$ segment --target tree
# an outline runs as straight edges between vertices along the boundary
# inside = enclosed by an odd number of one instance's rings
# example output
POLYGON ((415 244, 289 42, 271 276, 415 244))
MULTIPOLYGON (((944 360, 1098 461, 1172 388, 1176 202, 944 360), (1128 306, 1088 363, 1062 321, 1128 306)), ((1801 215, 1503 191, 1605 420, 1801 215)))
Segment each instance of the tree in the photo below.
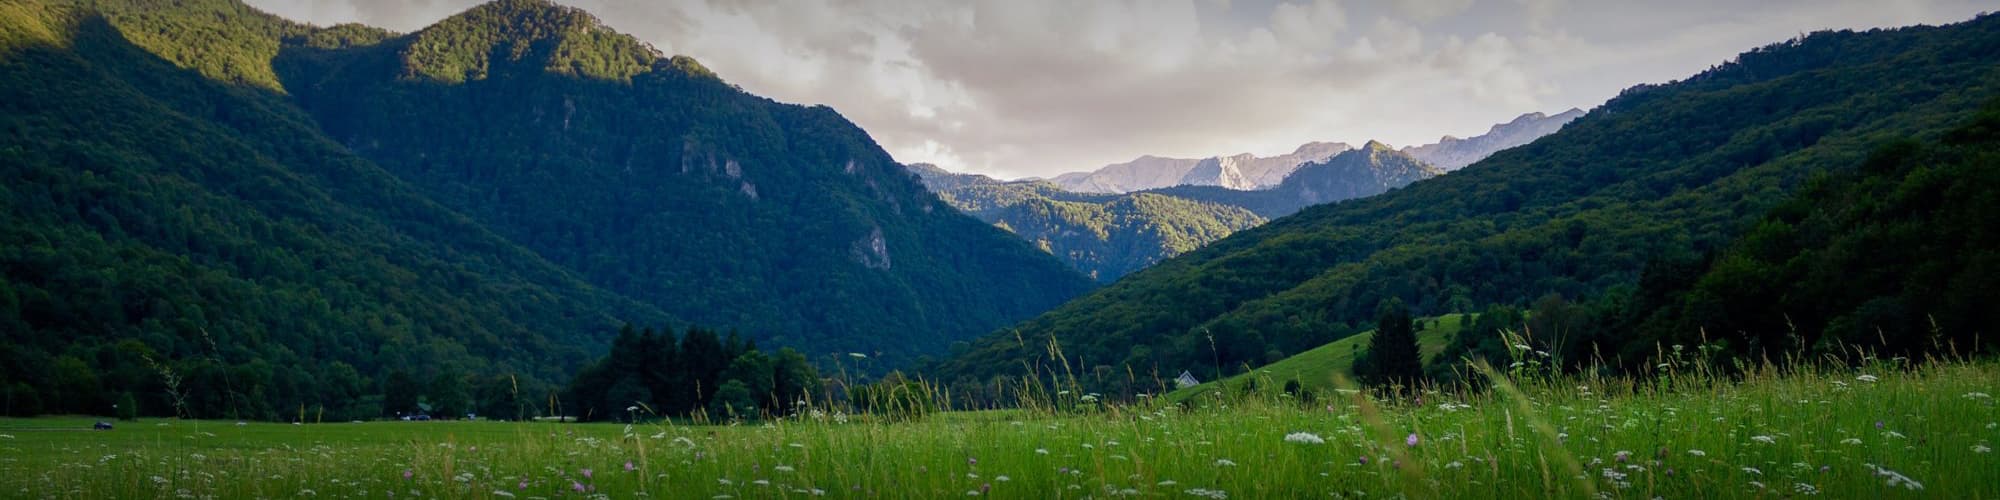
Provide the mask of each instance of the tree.
POLYGON ((128 421, 136 420, 139 414, 137 401, 131 392, 123 392, 116 406, 116 415, 119 420, 128 421))
POLYGON ((460 416, 465 412, 471 410, 465 384, 461 378, 447 370, 439 373, 432 381, 428 388, 426 395, 431 404, 436 415, 449 417, 460 416))
POLYGON ((1379 309, 1376 331, 1363 357, 1364 363, 1357 364, 1357 374, 1370 385, 1401 384, 1413 384, 1423 376, 1421 353, 1409 313, 1400 299, 1393 298, 1382 303, 1379 309))
POLYGON ((801 402, 821 392, 822 384, 818 373, 803 354, 789 348, 783 348, 773 360, 774 388, 778 412, 789 414, 801 402))
POLYGON ((763 402, 759 407, 773 407, 770 401, 774 394, 775 385, 773 365, 769 357, 758 351, 747 351, 738 356, 723 373, 723 380, 742 382, 755 401, 763 402))
POLYGON ((724 417, 753 419, 758 416, 757 407, 754 397, 750 389, 743 382, 736 380, 731 380, 722 384, 713 397, 709 410, 711 417, 724 417))
POLYGON ((421 389, 413 378, 407 372, 400 370, 390 372, 384 379, 382 386, 383 400, 382 409, 384 416, 399 416, 413 414, 418 408, 418 402, 421 389))

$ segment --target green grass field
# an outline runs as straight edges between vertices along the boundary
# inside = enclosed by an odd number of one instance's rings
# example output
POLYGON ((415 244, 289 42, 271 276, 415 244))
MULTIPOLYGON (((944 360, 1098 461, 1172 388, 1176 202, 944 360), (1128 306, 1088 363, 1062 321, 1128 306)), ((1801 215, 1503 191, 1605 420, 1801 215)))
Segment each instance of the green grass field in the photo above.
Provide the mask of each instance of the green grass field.
POLYGON ((713 426, 455 422, 292 425, 148 420, 121 422, 115 431, 85 431, 92 418, 0 419, 0 496, 27 498, 579 498, 583 497, 772 498, 820 496, 896 498, 983 495, 1017 498, 1143 497, 1278 498, 1404 494, 1416 498, 1671 498, 1828 496, 1838 498, 2000 498, 2000 462, 1990 449, 2000 438, 2000 414, 1991 395, 2000 385, 2000 365, 1984 363, 1747 376, 1741 381, 1677 372, 1643 384, 1619 379, 1524 379, 1519 390, 1427 394, 1424 407, 1375 402, 1352 392, 1328 391, 1310 405, 1279 397, 1226 400, 1194 409, 1113 407, 1087 414, 1056 416, 1007 411, 935 415, 917 422, 889 423, 826 414, 752 425, 713 426))
MULTIPOLYGON (((1306 389, 1325 391, 1335 388, 1334 374, 1352 377, 1352 369, 1358 355, 1367 349, 1374 330, 1369 330, 1350 336, 1241 374, 1173 391, 1163 396, 1165 401, 1178 403, 1200 395, 1218 392, 1241 393, 1245 384, 1256 381, 1260 390, 1270 394, 1282 390, 1286 382, 1296 380, 1306 389)), ((1419 347, 1427 363, 1437 355, 1461 328, 1461 314, 1449 314, 1441 316, 1417 320, 1419 347)))

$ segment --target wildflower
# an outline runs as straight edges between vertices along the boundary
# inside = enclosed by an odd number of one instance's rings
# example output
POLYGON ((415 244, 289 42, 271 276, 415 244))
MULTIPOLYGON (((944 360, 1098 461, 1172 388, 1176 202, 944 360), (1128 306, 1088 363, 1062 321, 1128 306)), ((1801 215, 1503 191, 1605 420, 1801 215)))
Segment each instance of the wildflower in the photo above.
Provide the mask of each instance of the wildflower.
POLYGON ((523 479, 518 482, 517 486, 517 490, 525 490, 529 486, 529 482, 525 479, 523 479))
POLYGON ((1703 450, 1695 449, 1689 449, 1687 452, 1689 455, 1697 457, 1703 457, 1707 455, 1703 450))
POLYGON ((413 477, 413 470, 407 468, 402 474, 403 479, 408 480, 413 477))
POLYGON ((787 465, 778 465, 773 467, 773 470, 779 472, 794 472, 795 468, 791 466, 787 465))
POLYGON ((634 463, 628 460, 628 461, 624 463, 624 470, 627 472, 631 472, 636 470, 634 463))
POLYGON ((1010 476, 1003 475, 999 475, 994 478, 995 481, 1000 482, 1007 482, 1011 480, 1010 476))
POLYGON ((1618 462, 1623 463, 1628 461, 1632 452, 1621 450, 1614 453, 1614 459, 1618 462))
POLYGON ((1183 491, 1189 495, 1208 498, 1214 500, 1225 500, 1229 497, 1226 492, 1221 490, 1212 490, 1200 488, 1196 488, 1183 491))
POLYGON ((1295 432, 1287 435, 1283 438, 1286 442, 1317 445, 1325 442, 1323 438, 1315 434, 1306 432, 1295 432))
POLYGON ((1163 480, 1156 483, 1156 486, 1165 487, 1175 486, 1177 482, 1173 480, 1163 480))
POLYGON ((582 492, 586 491, 586 487, 580 482, 572 481, 572 489, 577 492, 582 492))
POLYGON ((1237 463, 1225 458, 1219 459, 1214 462, 1214 466, 1225 467, 1233 467, 1237 465, 1237 463))
POLYGON ((1887 485, 1891 487, 1902 486, 1910 490, 1923 490, 1923 484, 1901 474, 1889 469, 1877 466, 1873 464, 1863 464, 1878 476, 1884 478, 1887 485))
POLYGON ((1415 447, 1419 444, 1420 440, 1418 434, 1414 433, 1410 433, 1404 440, 1408 447, 1415 447))
POLYGON ((1368 458, 1364 455, 1358 457, 1358 463, 1365 465, 1369 462, 1368 458))
POLYGON ((1861 439, 1857 438, 1846 438, 1841 441, 1842 444, 1853 445, 1859 445, 1863 443, 1861 439))
POLYGON ((1879 430, 1883 429, 1884 427, 1884 423, 1879 420, 1874 423, 1874 427, 1879 430))
POLYGON ((496 490, 492 491, 493 495, 506 498, 515 498, 515 494, 501 490, 496 490))
POLYGON ((1771 436, 1765 435, 1759 435, 1755 436, 1751 436, 1751 440, 1763 444, 1771 444, 1775 442, 1775 438, 1771 436))
POLYGON ((1876 376, 1867 374, 1857 375, 1856 380, 1864 382, 1875 382, 1879 380, 1876 376))
POLYGON ((593 469, 585 468, 580 471, 582 476, 587 479, 593 478, 593 469))
POLYGON ((1815 486, 1805 483, 1795 483, 1794 490, 1797 494, 1804 496, 1810 496, 1817 495, 1819 491, 1815 486))
POLYGON ((1758 481, 1751 481, 1747 484, 1759 490, 1766 489, 1766 485, 1758 481))
POLYGON ((977 459, 973 457, 969 457, 968 460, 968 465, 975 466, 979 463, 977 459))
POLYGON ((1993 450, 1985 444, 1979 444, 1973 445, 1970 449, 1975 453, 1989 453, 1993 450))
POLYGON ((1991 396, 1986 393, 1980 392, 1970 392, 1963 395, 1967 399, 1991 399, 1991 396))
POLYGON ((1460 461, 1453 461, 1445 464, 1445 468, 1450 469, 1460 469, 1465 465, 1460 461))
POLYGON ((861 353, 850 352, 849 355, 850 357, 858 359, 864 359, 868 358, 868 355, 861 353))
POLYGON ((1740 469, 1745 473, 1755 475, 1763 475, 1762 471, 1758 468, 1745 466, 1740 469))
POLYGON ((1041 455, 1045 455, 1050 454, 1048 450, 1044 448, 1037 448, 1034 453, 1041 455))

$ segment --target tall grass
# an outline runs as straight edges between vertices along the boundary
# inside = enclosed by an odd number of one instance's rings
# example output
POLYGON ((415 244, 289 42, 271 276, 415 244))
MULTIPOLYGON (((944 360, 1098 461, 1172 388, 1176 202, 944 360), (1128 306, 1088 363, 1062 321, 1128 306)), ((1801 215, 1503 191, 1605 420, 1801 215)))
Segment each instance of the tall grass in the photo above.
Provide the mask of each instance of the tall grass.
POLYGON ((1042 408, 936 413, 916 419, 886 419, 821 408, 754 424, 594 424, 431 422, 294 425, 144 421, 109 432, 86 432, 87 419, 0 420, 0 496, 38 498, 454 497, 458 498, 711 497, 763 498, 816 496, 923 497, 986 495, 1021 498, 1064 498, 1122 496, 1265 498, 1382 496, 1503 498, 1873 497, 2000 497, 2000 462, 1990 450, 2000 436, 2000 414, 1991 395, 2000 387, 2000 365, 1984 362, 1879 360, 1862 368, 1804 363, 1726 371, 1690 362, 1641 379, 1486 368, 1480 382, 1425 388, 1391 399, 1349 385, 1316 394, 1257 393, 1202 397, 1187 405, 1106 405, 1023 385, 1021 392, 1049 394, 1042 408))

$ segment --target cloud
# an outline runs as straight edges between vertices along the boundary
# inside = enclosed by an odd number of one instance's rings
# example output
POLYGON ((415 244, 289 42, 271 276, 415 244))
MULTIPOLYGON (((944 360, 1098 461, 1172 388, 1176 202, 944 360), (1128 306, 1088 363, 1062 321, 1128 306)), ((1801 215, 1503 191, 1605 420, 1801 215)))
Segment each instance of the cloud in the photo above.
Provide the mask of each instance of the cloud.
MULTIPOLYGON (((1470 135, 1524 112, 1593 106, 1626 86, 1687 76, 1746 49, 1822 27, 1856 27, 1961 20, 1980 10, 1976 2, 1957 0, 1775 0, 1752 5, 1716 0, 1669 5, 1626 0, 1571 2, 1552 0, 1285 1, 1167 0, 910 2, 902 0, 558 0, 594 12, 612 27, 645 39, 669 53, 690 55, 750 92, 789 102, 830 105, 865 128, 898 159, 1005 176, 1050 176, 1150 154, 1194 157, 1241 152, 1278 153, 1312 140, 1428 142, 1443 134, 1470 135)), ((356 21, 408 32, 473 4, 470 0, 249 0, 252 4, 284 16, 324 24, 356 21)))

